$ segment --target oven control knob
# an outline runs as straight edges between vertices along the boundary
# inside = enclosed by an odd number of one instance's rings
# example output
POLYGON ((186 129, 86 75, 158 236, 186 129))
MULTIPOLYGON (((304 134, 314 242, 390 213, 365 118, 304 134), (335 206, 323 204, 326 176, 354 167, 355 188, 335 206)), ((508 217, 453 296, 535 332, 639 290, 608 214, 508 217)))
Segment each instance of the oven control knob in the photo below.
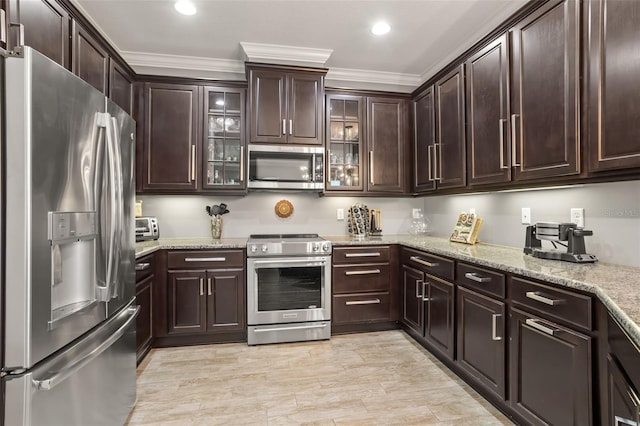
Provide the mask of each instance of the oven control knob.
POLYGON ((317 243, 313 243, 312 248, 313 251, 316 252, 320 250, 320 244, 316 242, 317 243))
POLYGON ((251 253, 256 253, 257 251, 257 246, 255 245, 251 245, 250 249, 251 253))
POLYGON ((265 244, 263 244, 261 248, 262 253, 266 253, 268 249, 268 246, 265 244))
POLYGON ((322 250, 325 252, 329 252, 331 248, 330 243, 326 242, 322 244, 322 250))

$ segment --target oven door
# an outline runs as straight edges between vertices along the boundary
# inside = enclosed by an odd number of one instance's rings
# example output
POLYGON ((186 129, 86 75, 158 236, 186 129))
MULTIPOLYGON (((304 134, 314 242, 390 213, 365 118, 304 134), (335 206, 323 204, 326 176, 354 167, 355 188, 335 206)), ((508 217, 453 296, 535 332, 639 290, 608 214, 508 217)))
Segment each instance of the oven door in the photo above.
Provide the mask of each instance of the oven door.
POLYGON ((274 324, 329 320, 331 316, 331 267, 330 256, 318 256, 316 257, 257 258, 248 258, 247 263, 247 317, 249 325, 274 324))

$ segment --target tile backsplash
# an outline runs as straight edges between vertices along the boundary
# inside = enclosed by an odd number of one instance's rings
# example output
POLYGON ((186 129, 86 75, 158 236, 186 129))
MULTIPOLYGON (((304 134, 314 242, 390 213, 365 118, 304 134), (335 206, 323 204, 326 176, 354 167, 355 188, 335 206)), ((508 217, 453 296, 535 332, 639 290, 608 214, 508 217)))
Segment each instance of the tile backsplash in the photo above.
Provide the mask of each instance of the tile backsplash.
POLYGON ((593 230, 594 235, 585 239, 587 251, 597 256, 601 261, 640 267, 640 181, 629 181, 532 190, 517 192, 500 192, 415 198, 321 197, 315 194, 298 192, 286 193, 253 192, 243 197, 187 195, 147 195, 138 197, 142 202, 143 214, 157 216, 159 220, 161 237, 210 237, 209 218, 205 211, 205 205, 226 203, 230 211, 224 218, 222 237, 244 237, 257 233, 317 233, 323 235, 347 235, 346 214, 349 206, 357 202, 382 210, 383 234, 408 234, 411 221, 411 212, 414 207, 423 209, 433 235, 448 237, 460 212, 474 208, 484 221, 479 237, 482 242, 518 247, 524 244, 525 226, 520 223, 521 207, 531 207, 532 223, 539 221, 569 222, 571 207, 585 208, 585 228, 593 230), (294 212, 289 218, 281 219, 275 213, 275 204, 284 198, 293 204, 294 212), (338 208, 345 209, 345 221, 338 221, 335 214, 338 208))

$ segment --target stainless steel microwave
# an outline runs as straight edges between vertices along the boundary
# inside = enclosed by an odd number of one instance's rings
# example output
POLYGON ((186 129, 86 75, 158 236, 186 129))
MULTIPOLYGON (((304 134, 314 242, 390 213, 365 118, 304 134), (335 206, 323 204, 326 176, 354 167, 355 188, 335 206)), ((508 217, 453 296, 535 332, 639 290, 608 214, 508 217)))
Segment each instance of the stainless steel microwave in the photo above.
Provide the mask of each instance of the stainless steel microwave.
POLYGON ((324 148, 311 146, 267 145, 248 145, 248 189, 289 189, 322 191, 324 184, 324 148))

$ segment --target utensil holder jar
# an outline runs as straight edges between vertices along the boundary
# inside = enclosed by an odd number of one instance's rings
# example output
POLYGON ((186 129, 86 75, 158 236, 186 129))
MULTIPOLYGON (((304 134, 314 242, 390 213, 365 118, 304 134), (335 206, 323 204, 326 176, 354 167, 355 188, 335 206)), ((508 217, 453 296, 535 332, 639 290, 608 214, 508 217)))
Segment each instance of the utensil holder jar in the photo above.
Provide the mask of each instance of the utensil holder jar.
POLYGON ((213 239, 220 239, 221 237, 223 221, 221 216, 213 216, 215 217, 211 217, 211 234, 213 239))

